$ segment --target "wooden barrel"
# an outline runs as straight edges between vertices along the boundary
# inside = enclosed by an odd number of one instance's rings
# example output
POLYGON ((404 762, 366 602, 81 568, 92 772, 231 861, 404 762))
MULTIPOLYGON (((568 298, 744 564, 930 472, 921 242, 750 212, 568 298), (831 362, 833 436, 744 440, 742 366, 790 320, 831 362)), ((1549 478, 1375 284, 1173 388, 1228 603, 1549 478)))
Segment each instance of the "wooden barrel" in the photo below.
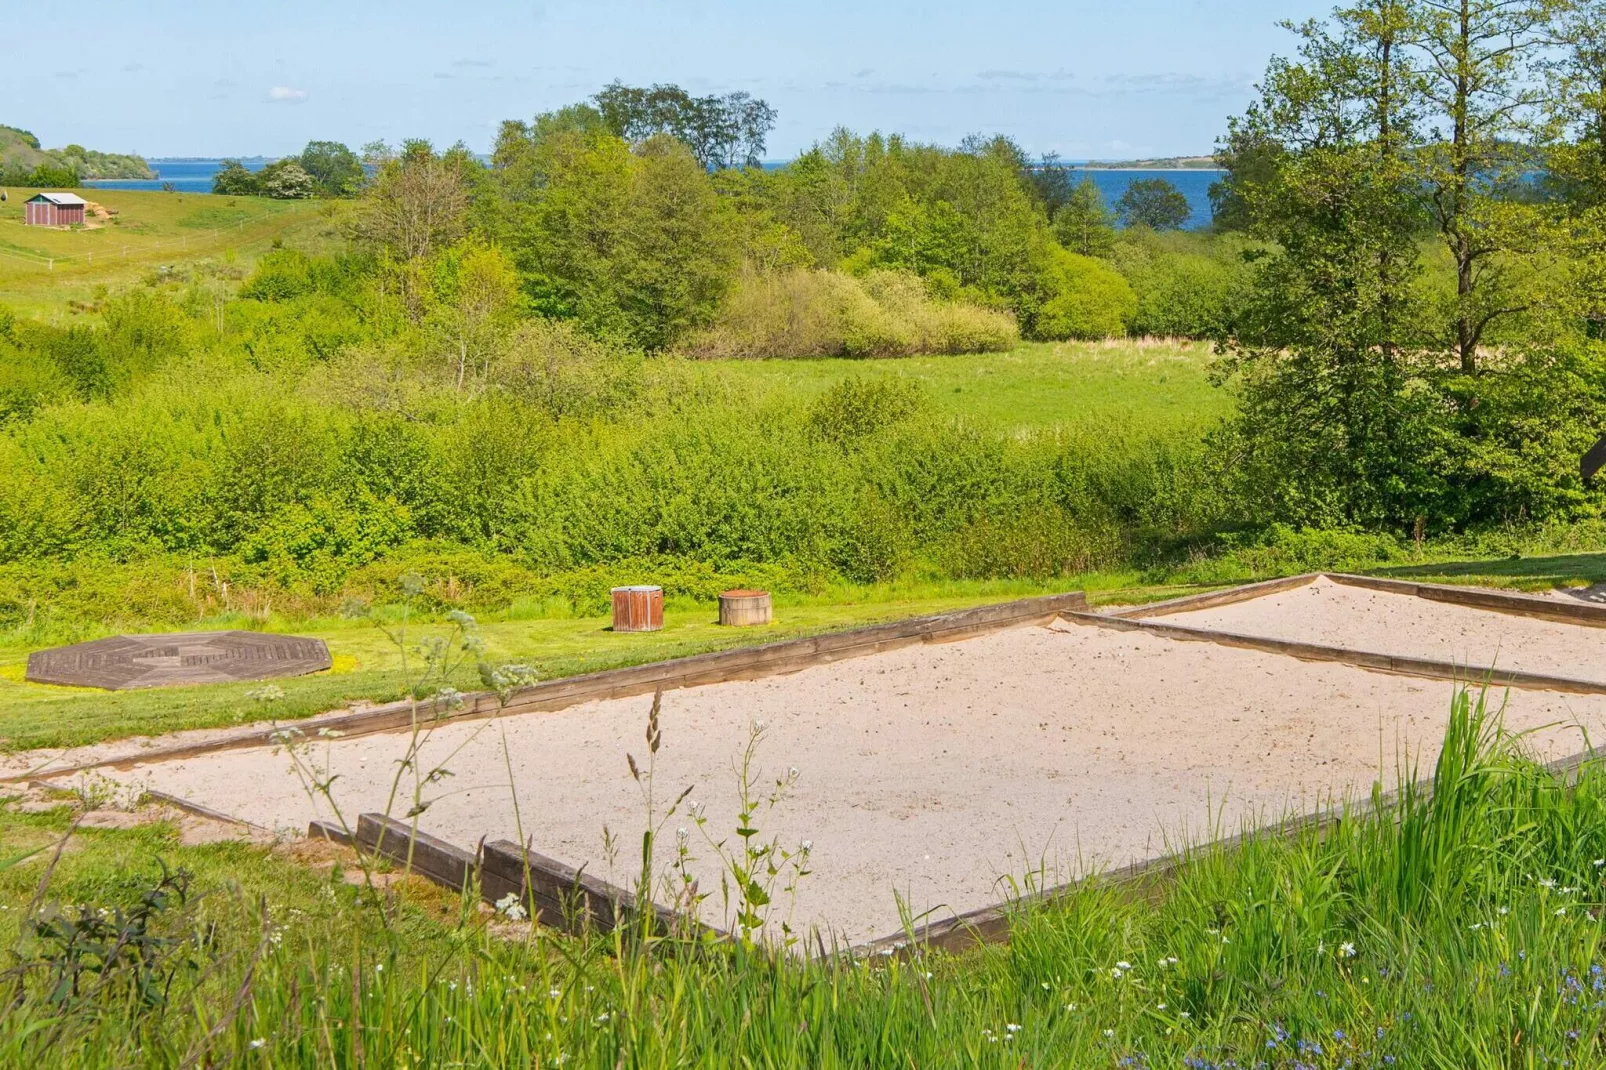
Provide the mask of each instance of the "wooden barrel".
POLYGON ((613 631, 618 632, 639 632, 660 630, 663 626, 663 592, 659 585, 633 585, 612 588, 613 631))
POLYGON ((769 624, 772 620, 772 602, 770 592, 738 589, 724 592, 719 597, 719 624, 730 626, 748 626, 769 624))

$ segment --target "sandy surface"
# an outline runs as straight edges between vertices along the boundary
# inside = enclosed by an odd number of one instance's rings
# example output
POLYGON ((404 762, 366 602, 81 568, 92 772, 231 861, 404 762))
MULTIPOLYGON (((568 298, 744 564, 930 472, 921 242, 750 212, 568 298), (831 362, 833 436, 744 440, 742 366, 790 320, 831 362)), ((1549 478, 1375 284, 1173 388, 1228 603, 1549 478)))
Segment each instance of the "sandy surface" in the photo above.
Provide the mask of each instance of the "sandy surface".
MULTIPOLYGON (((1155 855, 1188 839, 1238 831, 1241 820, 1309 810, 1336 791, 1364 792, 1407 743, 1432 760, 1452 686, 1256 652, 1061 623, 1051 628, 1022 628, 943 646, 914 647, 772 678, 669 692, 664 697, 656 782, 662 799, 691 786, 716 837, 734 839, 735 760, 755 718, 768 724, 758 755, 763 784, 796 766, 796 789, 758 824, 788 846, 811 839, 813 872, 798 888, 794 919, 858 941, 898 929, 897 893, 934 919, 1004 899, 1004 880, 1046 869, 1050 881, 1155 855)), ((481 837, 517 839, 507 763, 527 833, 536 849, 624 884, 639 859, 644 804, 626 766, 627 751, 642 759, 649 699, 637 698, 441 727, 426 746, 424 769, 443 761, 454 775, 427 790, 421 828, 470 849, 481 837), (623 845, 613 866, 604 849, 604 827, 623 845)), ((257 748, 156 764, 117 773, 269 828, 300 828, 327 809, 309 799, 285 756, 257 748)), ((406 737, 379 735, 315 744, 309 756, 337 777, 332 792, 346 814, 381 810, 406 737)), ((1516 727, 1584 723, 1598 736, 1606 719, 1606 697, 1515 694, 1508 720, 1516 727)), ((1533 738, 1535 747, 1554 756, 1581 749, 1577 728, 1556 727, 1533 738)), ((692 833, 703 889, 716 889, 706 920, 722 922, 712 852, 692 833)), ((670 843, 685 818, 675 818, 660 842, 670 843)))
POLYGON ((1493 667, 1606 682, 1606 629, 1546 621, 1397 594, 1346 586, 1321 577, 1307 586, 1220 607, 1151 618, 1162 622, 1288 640, 1305 641, 1371 652, 1436 659, 1465 666, 1474 673, 1493 667))

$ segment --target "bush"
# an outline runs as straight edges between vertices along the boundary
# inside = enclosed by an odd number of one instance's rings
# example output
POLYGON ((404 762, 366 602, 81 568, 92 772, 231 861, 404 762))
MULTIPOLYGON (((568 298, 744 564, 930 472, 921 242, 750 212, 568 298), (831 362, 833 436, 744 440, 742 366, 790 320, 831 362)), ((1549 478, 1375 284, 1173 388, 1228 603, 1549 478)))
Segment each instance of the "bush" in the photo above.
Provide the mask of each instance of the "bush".
POLYGON ((775 273, 748 272, 740 278, 723 306, 716 326, 695 337, 684 349, 690 355, 706 358, 817 357, 839 356, 880 357, 1007 350, 1019 341, 1019 332, 1008 314, 961 303, 933 299, 926 281, 905 272, 874 271, 859 279, 838 272, 798 269, 775 273))
POLYGON ((1248 283, 1247 266, 1242 256, 1243 244, 1236 240, 1179 233, 1159 234, 1138 231, 1125 233, 1112 251, 1112 261, 1137 294, 1137 306, 1128 328, 1135 335, 1208 339, 1221 337, 1231 328, 1248 283))
POLYGON ((528 405, 543 409, 553 418, 597 415, 620 409, 640 396, 645 386, 644 355, 638 350, 585 335, 571 322, 535 319, 524 322, 515 332, 506 352, 491 369, 491 382, 528 405))
POLYGON ((916 382, 895 378, 868 380, 854 377, 845 379, 818 398, 809 410, 808 421, 811 427, 824 437, 841 445, 891 426, 914 415, 925 401, 924 392, 916 382))
POLYGON ((1056 246, 1044 253, 1044 264, 1040 271, 1040 285, 1046 297, 1032 319, 1030 335, 1041 340, 1098 339, 1123 335, 1137 307, 1136 295, 1121 274, 1100 260, 1068 252, 1056 246))

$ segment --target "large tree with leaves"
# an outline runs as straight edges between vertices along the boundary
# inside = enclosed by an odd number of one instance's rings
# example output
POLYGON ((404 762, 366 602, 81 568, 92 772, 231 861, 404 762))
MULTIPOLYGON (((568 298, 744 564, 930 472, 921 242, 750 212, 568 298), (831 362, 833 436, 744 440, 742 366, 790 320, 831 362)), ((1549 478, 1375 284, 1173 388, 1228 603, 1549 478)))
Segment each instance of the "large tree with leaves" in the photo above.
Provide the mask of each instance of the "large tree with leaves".
POLYGON ((1301 24, 1298 58, 1272 61, 1258 101, 1230 129, 1235 143, 1270 147, 1254 180, 1234 190, 1248 227, 1270 245, 1256 264, 1254 295, 1220 365, 1221 374, 1237 379, 1242 406, 1231 430, 1233 472, 1273 516, 1314 523, 1378 523, 1410 511, 1431 482, 1418 458, 1421 449, 1418 401, 1410 388, 1415 353, 1413 292, 1420 220, 1415 177, 1404 152, 1416 123, 1409 89, 1413 76, 1401 53, 1409 19, 1400 0, 1374 0, 1336 12, 1331 24, 1301 24))
POLYGON ((596 95, 594 101, 605 125, 617 136, 637 144, 664 133, 685 143, 705 168, 757 167, 764 150, 768 133, 774 127, 776 112, 768 103, 743 91, 695 98, 679 86, 660 84, 645 88, 631 87, 615 81, 596 95))
POLYGON ((1433 222, 1454 261, 1457 287, 1449 318, 1453 344, 1463 372, 1476 373, 1479 349, 1495 322, 1525 310, 1525 300, 1512 289, 1511 259, 1531 252, 1532 221, 1523 210, 1524 174, 1538 163, 1526 147, 1534 140, 1545 89, 1539 74, 1553 0, 1413 0, 1402 7, 1407 20, 1405 42, 1427 122, 1427 140, 1413 152, 1433 222))

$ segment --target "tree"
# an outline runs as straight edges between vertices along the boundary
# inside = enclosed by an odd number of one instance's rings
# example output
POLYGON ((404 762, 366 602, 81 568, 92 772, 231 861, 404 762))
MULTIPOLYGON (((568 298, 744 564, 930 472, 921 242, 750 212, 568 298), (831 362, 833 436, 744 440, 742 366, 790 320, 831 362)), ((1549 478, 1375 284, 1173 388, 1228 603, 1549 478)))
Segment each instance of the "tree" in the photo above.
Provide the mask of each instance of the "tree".
POLYGON ((1033 337, 1046 340, 1076 339, 1098 339, 1122 335, 1137 306, 1137 297, 1124 277, 1103 261, 1065 251, 1050 244, 1042 254, 1043 276, 1048 292, 1044 301, 1033 317, 1028 329, 1033 337))
POLYGON ((605 126, 619 137, 637 144, 664 133, 685 143, 706 169, 758 166, 770 130, 774 127, 777 112, 767 103, 744 92, 694 98, 678 85, 656 84, 649 88, 628 87, 616 81, 593 97, 605 126))
POLYGON ((1193 213, 1184 194, 1170 181, 1160 178, 1134 180, 1116 203, 1116 208, 1126 225, 1144 225, 1156 230, 1180 229, 1193 213))
POLYGON ((405 261, 425 257, 458 239, 465 232, 468 198, 465 176, 474 161, 461 146, 437 155, 427 141, 409 141, 397 155, 381 144, 364 147, 376 167, 376 174, 349 223, 351 236, 361 242, 384 250, 405 261))
POLYGON ((257 176, 262 192, 268 196, 277 199, 301 199, 313 196, 316 189, 314 180, 293 157, 268 164, 257 176))
POLYGON ((219 195, 246 196, 258 195, 262 193, 261 183, 257 175, 246 169, 239 159, 224 159, 222 167, 214 177, 212 192, 219 195))
POLYGON ((456 389, 462 391, 470 372, 488 378, 506 332, 511 328, 518 295, 518 279, 513 263, 498 249, 470 239, 442 253, 434 272, 435 328, 448 345, 456 389))
POLYGON ((1434 225, 1455 262, 1457 296, 1451 314, 1451 330, 1462 371, 1469 374, 1478 371, 1478 350, 1492 322, 1525 310, 1524 302, 1510 291, 1507 253, 1520 253, 1531 227, 1513 217, 1514 194, 1535 162, 1516 145, 1532 133, 1542 90, 1537 73, 1551 0, 1410 0, 1405 38, 1416 60, 1414 73, 1425 105, 1431 109, 1429 143, 1415 154, 1434 225))
POLYGON ((1037 164, 1028 166, 1025 171, 1026 180, 1036 191, 1046 217, 1053 218, 1061 207, 1072 198, 1076 184, 1074 169, 1061 161, 1057 153, 1047 153, 1042 156, 1037 164))
POLYGON ((570 128, 519 146, 504 146, 517 163, 494 173, 498 199, 512 207, 499 234, 516 261, 535 310, 548 316, 579 319, 587 328, 652 350, 671 345, 688 331, 710 322, 736 271, 738 225, 730 205, 716 192, 712 178, 683 142, 660 134, 634 147, 609 133, 570 128))
POLYGON ((1052 224, 1055 237, 1066 249, 1085 256, 1104 256, 1111 250, 1115 237, 1115 217, 1093 180, 1085 177, 1072 188, 1065 201, 1053 215, 1052 224))
POLYGON ((1556 14, 1549 35, 1559 49, 1547 65, 1554 91, 1547 103, 1553 140, 1546 162, 1545 180, 1555 196, 1575 214, 1606 205, 1606 8, 1599 4, 1567 5, 1556 14))
POLYGON ((1369 0, 1337 13, 1330 27, 1310 22, 1295 28, 1301 39, 1298 60, 1273 59, 1261 87, 1260 99, 1231 124, 1230 141, 1267 148, 1255 181, 1236 186, 1251 233, 1271 246, 1254 264, 1253 289, 1216 371, 1237 381, 1241 405, 1225 436, 1242 492, 1268 518, 1311 524, 1409 523, 1444 488, 1428 459, 1438 409, 1430 392, 1418 388, 1422 373, 1413 284, 1418 274, 1419 182, 1402 150, 1413 139, 1412 77, 1401 56, 1408 23, 1402 0, 1369 0))
POLYGON ((360 191, 365 178, 362 162, 354 152, 342 143, 330 141, 310 141, 298 159, 300 166, 312 177, 318 195, 324 197, 341 197, 354 195, 360 191))

